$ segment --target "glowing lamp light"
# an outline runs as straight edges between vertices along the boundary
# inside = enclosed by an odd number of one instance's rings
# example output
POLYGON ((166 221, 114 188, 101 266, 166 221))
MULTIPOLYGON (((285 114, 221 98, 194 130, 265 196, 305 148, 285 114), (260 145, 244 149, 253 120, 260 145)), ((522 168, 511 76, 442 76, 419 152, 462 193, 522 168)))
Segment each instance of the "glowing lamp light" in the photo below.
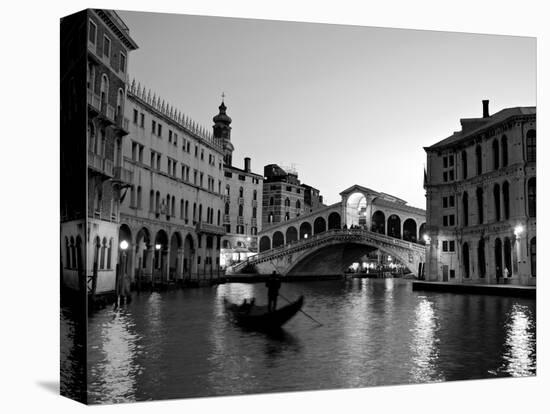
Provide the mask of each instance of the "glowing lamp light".
POLYGON ((247 237, 247 241, 250 242, 251 240, 251 238, 249 237, 247 237))
POLYGON ((304 236, 305 240, 306 239, 308 238, 308 234, 306 233, 304 236))
POLYGON ((120 249, 124 251, 128 248, 129 245, 127 241, 126 240, 122 240, 120 243, 120 249))
POLYGON ((524 227, 522 225, 518 225, 514 228, 514 232, 515 236, 519 238, 520 236, 523 232, 524 231, 524 227))
POLYGON ((160 250, 161 248, 161 244, 156 244, 155 247, 156 250, 160 250))
POLYGON ((430 239, 430 237, 426 234, 423 235, 423 240, 427 243, 429 243, 430 239))

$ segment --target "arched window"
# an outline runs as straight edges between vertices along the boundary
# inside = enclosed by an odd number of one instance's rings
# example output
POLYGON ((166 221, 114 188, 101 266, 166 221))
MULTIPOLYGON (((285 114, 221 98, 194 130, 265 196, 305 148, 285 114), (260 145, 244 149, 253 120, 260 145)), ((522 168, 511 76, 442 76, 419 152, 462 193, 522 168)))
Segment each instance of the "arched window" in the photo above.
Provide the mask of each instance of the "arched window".
POLYGON ((274 205, 274 199, 275 198, 271 197, 269 203, 270 207, 272 205, 274 205))
POLYGON ((508 271, 508 276, 511 277, 512 275, 512 253, 511 242, 510 238, 506 237, 504 240, 504 263, 505 267, 508 271))
POLYGON ((469 264, 470 266, 469 259, 469 248, 468 243, 463 243, 462 248, 462 259, 464 275, 464 278, 468 278, 470 277, 470 273, 469 264))
POLYGON ((481 278, 485 277, 486 273, 485 252, 485 243, 483 238, 479 240, 478 245, 478 265, 479 277, 481 278))
POLYGON ((463 214, 462 216, 463 222, 463 226, 466 227, 470 224, 468 224, 469 208, 469 199, 468 194, 466 191, 463 193, 462 200, 462 210, 463 214))
POLYGON ((483 224, 484 220, 483 207, 483 191, 481 187, 478 187, 476 191, 476 196, 477 202, 478 224, 483 224))
POLYGON ((251 227, 251 235, 255 235, 253 236, 257 235, 257 227, 251 227))
POLYGON ((467 159, 467 154, 465 150, 463 150, 461 154, 462 166, 462 178, 465 179, 466 179, 468 175, 467 172, 468 174, 467 168, 468 170, 467 159))
POLYGON ((202 222, 202 204, 199 204, 199 208, 198 219, 199 222, 202 222))
POLYGON ((71 267, 71 263, 70 248, 69 241, 67 237, 65 237, 65 267, 68 269, 72 268, 71 267))
POLYGON ((174 217, 175 217, 175 196, 171 198, 171 210, 170 208, 171 216, 174 217))
POLYGON ((500 221, 500 188, 499 184, 495 184, 493 188, 494 208, 495 219, 496 221, 500 221))
POLYGON ((154 191, 152 190, 150 190, 149 211, 152 212, 154 211, 154 191))
POLYGON ((252 218, 257 218, 257 208, 255 207, 253 207, 252 212, 252 218))
POLYGON ((165 213, 168 217, 170 214, 170 197, 169 193, 166 197, 166 204, 165 209, 165 213))
POLYGON ((239 217, 242 217, 243 215, 243 205, 239 205, 238 213, 239 217))
POLYGON ((475 154, 476 152, 476 173, 477 175, 481 175, 482 173, 482 153, 481 146, 477 144, 475 154))
POLYGON ((76 239, 76 266, 77 270, 83 269, 82 268, 82 240, 79 234, 76 239))
POLYGON ((270 212, 268 218, 268 223, 273 223, 273 214, 274 213, 270 212))
POLYGON ((504 135, 503 136, 501 139, 501 143, 502 163, 502 167, 506 167, 508 164, 508 146, 507 137, 508 136, 504 135))
POLYGON ((500 239, 501 238, 496 238, 495 241, 494 252, 495 266, 495 270, 497 279, 501 278, 503 273, 502 262, 502 243, 500 239))
POLYGON ((137 208, 140 209, 142 208, 142 188, 143 187, 139 186, 137 188, 137 208))
POLYGON ((185 216, 184 214, 185 220, 188 220, 188 215, 189 205, 189 201, 185 201, 185 216))
POLYGON ((105 269, 105 258, 107 247, 107 239, 105 238, 103 238, 100 254, 100 269, 105 269))
POLYGON ((286 212, 285 215, 285 221, 288 221, 290 219, 289 212, 286 212))
POLYGON ((536 162, 536 131, 532 129, 527 132, 526 139, 526 151, 527 161, 530 162, 536 162))
POLYGON ((117 101, 116 114, 117 118, 121 116, 122 116, 123 112, 124 92, 120 87, 117 94, 117 101))
POLYGON ((106 138, 105 129, 103 128, 101 128, 99 132, 99 138, 100 142, 98 145, 98 154, 104 156, 105 156, 106 146, 106 138))
POLYGON ((74 239, 72 236, 70 239, 70 243, 71 261, 71 268, 76 268, 76 252, 74 239))
POLYGON ((527 190, 528 206, 528 216, 531 217, 536 217, 536 179, 537 178, 533 177, 528 180, 527 190))
POLYGON ((531 275, 536 278, 536 237, 533 237, 530 242, 530 257, 531 271, 531 275))
POLYGON ((509 219, 510 215, 510 205, 509 186, 509 182, 505 181, 502 186, 503 203, 504 219, 509 219))
POLYGON ((158 190, 156 193, 155 207, 155 211, 158 215, 160 211, 160 193, 158 190))
POLYGON ((93 123, 89 121, 88 126, 88 149, 93 152, 97 154, 97 143, 95 127, 93 123))
POLYGON ((132 185, 130 188, 130 207, 133 208, 136 204, 135 188, 136 187, 132 185))
POLYGON ((497 139, 494 139, 492 145, 493 165, 493 170, 498 170, 500 166, 499 159, 500 154, 499 153, 499 143, 497 139))
POLYGON ((284 205, 285 203, 285 207, 290 207, 290 199, 287 197, 285 200, 284 205))
POLYGON ((253 193, 253 200, 257 200, 257 190, 254 190, 253 193))
POLYGON ((196 206, 197 207, 196 203, 193 203, 193 222, 196 222, 196 215, 197 211, 195 210, 197 210, 196 206))
POLYGON ((300 200, 297 200, 296 203, 296 209, 300 209, 301 208, 301 204, 300 200))
POLYGON ((112 255, 113 240, 112 237, 109 241, 109 243, 107 253, 107 269, 111 269, 112 255))
POLYGON ((105 105, 106 105, 108 99, 109 91, 109 82, 108 78, 106 74, 102 74, 101 80, 100 91, 100 108, 103 112, 104 106, 105 105))
POLYGON ((243 198, 244 194, 244 192, 243 187, 240 187, 239 190, 239 197, 242 198, 243 198))
POLYGON ((184 218, 184 201, 182 198, 180 201, 180 219, 183 220, 184 218))
POLYGON ((217 213, 217 225, 220 226, 221 222, 221 212, 218 208, 217 213))
POLYGON ((225 208, 224 212, 225 212, 224 214, 228 215, 230 212, 230 205, 229 203, 225 203, 225 208))

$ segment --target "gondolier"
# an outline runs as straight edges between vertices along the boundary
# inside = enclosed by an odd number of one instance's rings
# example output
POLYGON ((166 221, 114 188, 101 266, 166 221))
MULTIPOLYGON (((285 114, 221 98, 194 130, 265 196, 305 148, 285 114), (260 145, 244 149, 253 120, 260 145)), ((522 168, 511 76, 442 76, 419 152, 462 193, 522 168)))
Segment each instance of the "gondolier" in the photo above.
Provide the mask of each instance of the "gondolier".
POLYGON ((279 290, 281 286, 281 282, 279 276, 278 278, 277 274, 275 270, 265 284, 268 290, 268 311, 271 312, 275 311, 277 306, 277 299, 279 294, 279 290))

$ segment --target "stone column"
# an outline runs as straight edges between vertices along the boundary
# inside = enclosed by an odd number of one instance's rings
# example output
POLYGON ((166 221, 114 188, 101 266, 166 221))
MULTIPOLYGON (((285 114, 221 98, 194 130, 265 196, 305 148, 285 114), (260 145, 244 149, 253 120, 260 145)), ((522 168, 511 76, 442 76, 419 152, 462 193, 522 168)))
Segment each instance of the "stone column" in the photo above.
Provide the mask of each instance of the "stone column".
POLYGON ((177 252, 176 270, 176 274, 175 275, 176 280, 181 279, 183 279, 183 274, 184 268, 183 270, 184 256, 184 250, 183 248, 179 248, 177 252))

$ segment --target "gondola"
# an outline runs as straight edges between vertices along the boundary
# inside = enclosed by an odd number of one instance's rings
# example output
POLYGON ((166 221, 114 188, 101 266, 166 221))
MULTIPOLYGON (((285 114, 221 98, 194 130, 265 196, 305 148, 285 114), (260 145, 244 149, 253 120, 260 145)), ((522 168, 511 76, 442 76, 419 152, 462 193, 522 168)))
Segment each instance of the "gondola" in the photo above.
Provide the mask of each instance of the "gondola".
POLYGON ((235 304, 224 298, 224 302, 225 308, 233 318, 237 324, 248 329, 263 331, 269 331, 278 330, 298 312, 301 310, 305 298, 301 295, 299 299, 272 312, 268 312, 267 306, 260 306, 253 304, 249 304, 241 305, 235 304))

